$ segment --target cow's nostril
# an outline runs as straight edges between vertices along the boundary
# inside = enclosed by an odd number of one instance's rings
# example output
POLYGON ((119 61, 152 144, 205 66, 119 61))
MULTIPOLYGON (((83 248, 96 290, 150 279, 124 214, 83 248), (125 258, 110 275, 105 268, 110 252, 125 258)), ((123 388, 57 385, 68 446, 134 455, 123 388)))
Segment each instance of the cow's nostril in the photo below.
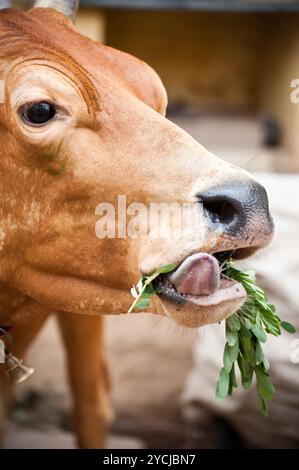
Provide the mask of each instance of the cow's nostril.
POLYGON ((197 194, 198 201, 202 206, 206 217, 210 223, 218 228, 222 226, 223 231, 231 237, 240 239, 243 238, 249 246, 264 246, 271 240, 273 233, 273 222, 269 213, 268 200, 265 189, 259 184, 253 181, 238 182, 216 187, 210 189, 197 194))
POLYGON ((212 223, 216 224, 229 225, 237 219, 237 211, 233 204, 227 201, 223 200, 202 200, 203 208, 207 215, 210 219, 212 223))

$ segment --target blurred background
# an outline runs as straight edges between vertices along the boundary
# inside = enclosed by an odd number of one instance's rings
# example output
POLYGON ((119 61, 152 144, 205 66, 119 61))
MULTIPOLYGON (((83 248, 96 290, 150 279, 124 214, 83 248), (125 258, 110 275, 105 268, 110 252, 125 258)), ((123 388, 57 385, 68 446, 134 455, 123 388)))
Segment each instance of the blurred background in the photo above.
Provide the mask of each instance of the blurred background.
MULTIPOLYGON (((162 78, 169 96, 168 118, 175 122, 218 156, 255 172, 266 185, 278 229, 272 248, 255 259, 249 260, 244 265, 257 270, 261 284, 267 288, 274 303, 280 305, 282 317, 298 324, 299 302, 297 290, 299 269, 298 238, 299 211, 297 207, 299 176, 299 105, 291 102, 292 81, 299 78, 299 0, 82 0, 76 24, 81 33, 115 48, 128 52, 149 63, 162 78)), ((268 345, 268 356, 274 355, 273 378, 280 392, 273 402, 271 418, 266 421, 255 407, 255 396, 239 392, 231 403, 228 399, 219 406, 215 404, 214 391, 222 357, 215 351, 223 349, 222 326, 208 327, 199 331, 183 329, 164 319, 145 314, 107 318, 106 346, 113 382, 112 399, 116 414, 109 443, 110 447, 134 448, 139 447, 198 448, 239 447, 299 447, 297 432, 299 421, 299 365, 290 359, 292 338, 268 345)), ((16 403, 6 439, 6 447, 74 447, 69 415, 70 401, 65 375, 63 351, 53 317, 29 350, 28 361, 37 371, 30 380, 16 389, 16 403)), ((29 6, 24 2, 14 2, 19 8, 29 6)))

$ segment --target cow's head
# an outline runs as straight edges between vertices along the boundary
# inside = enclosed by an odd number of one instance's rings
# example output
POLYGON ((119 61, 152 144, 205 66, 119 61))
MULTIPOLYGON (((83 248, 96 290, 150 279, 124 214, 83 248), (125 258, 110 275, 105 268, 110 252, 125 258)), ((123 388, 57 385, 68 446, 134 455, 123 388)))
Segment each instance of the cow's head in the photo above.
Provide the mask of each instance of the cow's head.
MULTIPOLYGON (((233 251, 236 257, 247 256, 270 241, 273 229, 265 190, 244 171, 215 157, 183 131, 165 118, 167 99, 162 83, 154 71, 140 60, 91 40, 78 33, 66 15, 51 8, 35 8, 25 13, 10 9, 0 11, 0 79, 4 85, 3 101, 0 105, 1 193, 0 247, 1 251, 0 281, 39 301, 60 310, 93 314, 126 312, 131 303, 130 288, 142 274, 149 274, 162 265, 174 263, 179 267, 170 277, 158 280, 161 292, 152 308, 156 313, 167 314, 181 324, 192 326, 218 321, 236 310, 243 303, 245 294, 241 286, 220 279, 218 264, 213 254, 233 251), (189 210, 193 222, 180 238, 152 236, 151 229, 140 238, 97 238, 94 233, 98 215, 94 211, 101 202, 116 204, 119 195, 125 195, 128 203, 192 203, 189 210)), ((56 7, 65 12, 64 5, 56 1, 56 7)), ((174 221, 171 230, 176 230, 174 221)))

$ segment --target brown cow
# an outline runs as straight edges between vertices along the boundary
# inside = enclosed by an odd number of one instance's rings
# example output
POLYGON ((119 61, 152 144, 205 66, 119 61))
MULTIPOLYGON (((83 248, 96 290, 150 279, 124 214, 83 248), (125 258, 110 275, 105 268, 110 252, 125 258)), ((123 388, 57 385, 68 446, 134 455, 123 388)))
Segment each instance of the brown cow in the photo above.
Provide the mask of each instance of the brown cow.
POLYGON ((3 9, 0 14, 0 79, 3 84, 3 97, 0 109, 1 189, 0 249, 1 253, 0 327, 11 330, 15 354, 20 357, 50 313, 57 312, 68 358, 68 368, 74 401, 74 423, 79 445, 86 448, 103 446, 110 413, 107 397, 108 380, 102 346, 102 314, 126 313, 131 303, 130 287, 143 274, 149 274, 162 264, 175 263, 179 269, 168 278, 160 277, 161 294, 157 296, 151 311, 169 317, 186 326, 198 326, 219 321, 238 309, 245 299, 243 287, 227 280, 221 280, 215 253, 233 251, 236 257, 243 257, 266 245, 272 237, 273 229, 265 190, 244 171, 215 157, 179 128, 165 118, 167 99, 162 83, 153 70, 140 60, 91 40, 79 34, 66 16, 74 16, 74 3, 53 1, 56 10, 50 8, 51 2, 40 0, 35 8, 25 13, 12 9, 3 9), (116 205, 117 195, 126 195, 129 203, 191 203, 192 229, 180 238, 144 235, 137 238, 96 238, 95 233, 95 208, 103 201, 116 205))

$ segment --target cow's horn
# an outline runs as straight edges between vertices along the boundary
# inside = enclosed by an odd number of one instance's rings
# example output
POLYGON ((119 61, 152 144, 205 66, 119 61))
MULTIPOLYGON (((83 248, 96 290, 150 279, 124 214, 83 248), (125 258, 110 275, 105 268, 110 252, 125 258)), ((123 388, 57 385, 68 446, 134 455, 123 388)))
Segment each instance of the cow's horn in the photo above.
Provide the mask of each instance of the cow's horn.
POLYGON ((0 0, 0 9, 9 8, 11 7, 11 1, 9 0, 0 0))
MULTIPOLYGON (((52 8, 62 13, 66 16, 72 21, 74 22, 76 17, 77 10, 79 5, 79 0, 36 0, 34 7, 37 7, 52 8)), ((2 1, 4 0, 0 0, 0 2, 2 1)))

